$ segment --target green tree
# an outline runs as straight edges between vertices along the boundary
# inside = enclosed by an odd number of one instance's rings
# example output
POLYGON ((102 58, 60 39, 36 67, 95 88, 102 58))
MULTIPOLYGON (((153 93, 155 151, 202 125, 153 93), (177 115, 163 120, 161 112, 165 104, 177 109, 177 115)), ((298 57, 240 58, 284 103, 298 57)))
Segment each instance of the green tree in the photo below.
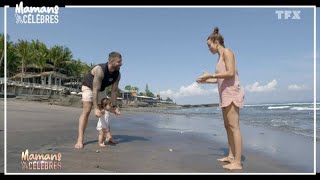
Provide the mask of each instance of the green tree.
MULTIPOLYGON (((76 60, 72 60, 72 53, 67 47, 56 45, 49 49, 47 47, 44 43, 38 40, 32 40, 31 43, 25 40, 21 40, 19 39, 17 43, 15 43, 8 41, 9 37, 7 39, 7 76, 9 77, 18 73, 17 70, 21 70, 21 81, 23 81, 24 74, 26 70, 27 65, 37 68, 42 72, 45 67, 52 65, 54 70, 64 71, 67 76, 72 76, 81 77, 88 73, 92 68, 93 64, 89 65, 80 61, 80 59, 76 60)), ((4 76, 4 35, 0 33, 0 76, 4 76)))
POLYGON ((146 84, 146 87, 145 92, 146 96, 151 97, 155 97, 155 96, 149 89, 148 84, 146 84))
MULTIPOLYGON (((3 68, 2 63, 4 59, 4 34, 0 34, 0 72, 2 72, 2 66, 3 68)), ((0 75, 1 76, 3 74, 0 74, 0 75)))
MULTIPOLYGON (((111 85, 107 87, 106 88, 105 90, 108 96, 111 97, 112 85, 111 85)), ((122 91, 119 87, 118 90, 118 97, 120 97, 122 91)))
MULTIPOLYGON (((16 60, 18 59, 16 55, 16 50, 15 45, 14 43, 9 41, 8 43, 7 41, 7 65, 6 63, 7 67, 6 66, 7 70, 7 77, 10 77, 16 74, 19 71, 17 71, 20 64, 20 62, 16 60)), ((3 65, 4 67, 4 64, 3 65)), ((4 75, 4 72, 3 73, 4 75)))
POLYGON ((126 85, 125 87, 125 91, 126 90, 130 91, 132 88, 132 86, 130 85, 126 85))
MULTIPOLYGON (((7 35, 7 55, 7 68, 6 66, 7 71, 7 75, 9 78, 8 74, 14 72, 15 74, 18 68, 18 63, 17 59, 18 59, 15 55, 15 48, 13 42, 9 41, 10 37, 7 35), (12 65, 15 64, 15 66, 9 66, 12 65), (9 70, 9 67, 13 67, 11 68, 9 70)), ((0 34, 0 77, 4 77, 4 34, 0 34)))
POLYGON ((150 91, 146 93, 146 96, 151 97, 155 97, 155 95, 151 92, 150 91))
POLYGON ((89 65, 85 63, 82 63, 82 66, 81 77, 83 77, 91 71, 91 70, 94 66, 91 64, 89 65))
POLYGON ((21 82, 23 82, 23 80, 25 69, 26 64, 27 64, 31 61, 32 55, 31 46, 30 48, 30 43, 28 41, 22 40, 19 39, 17 44, 16 45, 16 50, 15 52, 17 57, 20 61, 21 66, 21 82))
POLYGON ((167 97, 166 101, 171 102, 173 102, 173 100, 168 97, 167 97))
POLYGON ((139 91, 139 88, 135 86, 131 88, 134 90, 139 91))
POLYGON ((145 91, 146 95, 148 91, 149 93, 149 88, 147 83, 146 86, 145 91))
POLYGON ((51 48, 50 47, 49 54, 50 60, 53 64, 53 70, 55 71, 67 62, 71 61, 72 59, 72 52, 66 47, 56 45, 51 48))
POLYGON ((87 74, 90 68, 86 63, 83 63, 79 58, 78 60, 74 60, 66 61, 65 64, 64 68, 63 68, 66 72, 68 76, 73 76, 78 78, 82 77, 87 74))
POLYGON ((35 67, 40 69, 40 72, 43 72, 43 70, 47 65, 47 63, 49 52, 45 44, 36 39, 36 41, 32 40, 31 44, 32 58, 33 59, 32 63, 35 67))

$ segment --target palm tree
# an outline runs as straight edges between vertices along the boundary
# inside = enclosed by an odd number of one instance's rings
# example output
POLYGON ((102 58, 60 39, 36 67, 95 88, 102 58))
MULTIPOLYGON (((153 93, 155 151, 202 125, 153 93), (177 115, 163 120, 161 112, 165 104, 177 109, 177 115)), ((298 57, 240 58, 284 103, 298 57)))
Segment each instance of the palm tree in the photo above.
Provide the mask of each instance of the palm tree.
MULTIPOLYGON (((0 74, 2 71, 2 64, 4 57, 4 34, 0 34, 0 74)), ((1 77, 1 73, 0 75, 1 77)))
POLYGON ((31 45, 32 49, 34 62, 35 67, 39 68, 41 73, 43 72, 43 70, 47 65, 47 61, 49 53, 47 48, 46 45, 38 40, 34 41, 33 39, 31 45))
POLYGON ((131 88, 133 88, 133 90, 139 91, 139 88, 135 86, 131 88))
POLYGON ((69 49, 69 48, 61 46, 56 45, 51 48, 50 47, 49 54, 50 60, 53 64, 53 70, 56 71, 56 69, 60 68, 63 63, 64 65, 64 63, 72 60, 72 53, 69 49))
POLYGON ((130 85, 126 85, 125 88, 125 90, 129 90, 128 91, 132 90, 132 86, 130 85))
MULTIPOLYGON (((63 49, 62 59, 61 63, 57 65, 58 67, 59 68, 60 68, 68 62, 71 61, 73 56, 72 53, 69 48, 65 47, 63 49)), ((79 61, 80 63, 80 60, 79 61)))
MULTIPOLYGON (((105 90, 108 96, 111 97, 112 85, 111 85, 107 87, 106 86, 105 90)), ((118 98, 123 91, 119 88, 118 89, 118 98)))
POLYGON ((85 63, 83 63, 79 58, 78 60, 74 60, 68 61, 65 62, 65 68, 64 68, 67 72, 68 75, 74 76, 79 78, 84 76, 90 71, 91 67, 85 63))
POLYGON ((19 66, 19 62, 16 60, 18 59, 16 55, 16 51, 15 44, 12 42, 7 42, 7 68, 6 66, 7 70, 7 77, 10 77, 10 75, 13 75, 17 73, 17 70, 19 66))
POLYGON ((20 60, 21 64, 21 82, 23 82, 23 80, 25 69, 25 65, 30 62, 30 61, 32 57, 31 49, 30 44, 28 41, 22 40, 19 39, 17 44, 16 45, 16 55, 19 60, 20 60))
POLYGON ((93 67, 88 65, 89 64, 83 63, 81 63, 81 68, 80 77, 83 77, 89 73, 93 67))

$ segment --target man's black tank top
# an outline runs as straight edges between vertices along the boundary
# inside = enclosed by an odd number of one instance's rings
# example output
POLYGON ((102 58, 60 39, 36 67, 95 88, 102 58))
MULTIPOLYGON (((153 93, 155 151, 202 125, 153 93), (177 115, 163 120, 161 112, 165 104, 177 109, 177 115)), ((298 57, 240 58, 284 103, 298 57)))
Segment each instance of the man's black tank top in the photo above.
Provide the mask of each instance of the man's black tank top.
MULTIPOLYGON (((110 86, 112 84, 118 79, 119 75, 119 71, 117 70, 110 74, 108 68, 108 63, 103 63, 105 64, 98 64, 102 69, 104 73, 104 77, 102 81, 100 91, 104 91, 106 87, 110 86)), ((91 70, 90 73, 85 76, 84 77, 82 81, 82 85, 84 85, 90 88, 90 89, 94 89, 92 88, 93 82, 93 78, 95 77, 91 74, 91 70)))

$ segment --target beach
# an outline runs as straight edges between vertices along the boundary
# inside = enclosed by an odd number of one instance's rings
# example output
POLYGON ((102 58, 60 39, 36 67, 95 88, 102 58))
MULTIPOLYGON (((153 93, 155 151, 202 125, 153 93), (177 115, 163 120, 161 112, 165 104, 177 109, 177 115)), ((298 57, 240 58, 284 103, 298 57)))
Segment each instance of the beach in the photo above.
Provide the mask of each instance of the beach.
MULTIPOLYGON (((171 173, 178 174, 183 173, 208 174, 223 173, 221 174, 236 173, 313 173, 313 156, 309 153, 314 149, 308 148, 305 153, 299 150, 289 152, 300 152, 300 154, 292 154, 297 158, 292 158, 290 153, 283 152, 282 146, 273 143, 285 144, 289 142, 286 148, 309 147, 314 142, 299 137, 282 134, 275 131, 258 128, 254 128, 242 125, 244 144, 242 161, 243 169, 230 171, 222 168, 225 163, 218 162, 217 159, 227 155, 226 133, 220 127, 212 128, 212 134, 208 135, 183 128, 176 128, 186 126, 197 118, 171 114, 137 111, 122 111, 120 116, 111 115, 111 131, 114 138, 120 142, 116 145, 108 144, 106 148, 99 147, 97 142, 96 117, 91 113, 85 135, 85 145, 83 149, 74 149, 77 136, 78 120, 82 108, 52 105, 45 103, 7 99, 7 156, 6 173, 42 173, 80 173, 95 173, 126 174, 145 173, 166 174, 171 173), (23 169, 22 161, 22 153, 28 149, 29 153, 40 154, 61 154, 61 158, 55 162, 60 164, 54 169, 44 169, 35 165, 30 169, 23 169), (279 157, 286 153, 291 162, 279 157), (294 163, 304 158, 303 163, 294 163), (255 148, 246 144, 256 144, 255 148), (272 151, 270 154, 265 151, 272 151)), ((3 112, 3 100, 1 100, 1 111, 3 112)), ((212 117, 214 122, 222 119, 212 117)), ((4 132, 1 130, 1 139, 3 139, 4 132)), ((5 162, 1 159, 1 166, 5 162)))

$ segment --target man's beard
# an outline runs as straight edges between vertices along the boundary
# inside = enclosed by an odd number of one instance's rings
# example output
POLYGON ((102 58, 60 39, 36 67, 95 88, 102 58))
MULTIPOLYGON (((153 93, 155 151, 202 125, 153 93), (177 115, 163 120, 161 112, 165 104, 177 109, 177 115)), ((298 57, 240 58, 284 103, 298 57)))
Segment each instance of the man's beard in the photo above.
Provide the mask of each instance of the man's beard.
POLYGON ((113 68, 116 70, 120 70, 120 66, 117 66, 113 68))

